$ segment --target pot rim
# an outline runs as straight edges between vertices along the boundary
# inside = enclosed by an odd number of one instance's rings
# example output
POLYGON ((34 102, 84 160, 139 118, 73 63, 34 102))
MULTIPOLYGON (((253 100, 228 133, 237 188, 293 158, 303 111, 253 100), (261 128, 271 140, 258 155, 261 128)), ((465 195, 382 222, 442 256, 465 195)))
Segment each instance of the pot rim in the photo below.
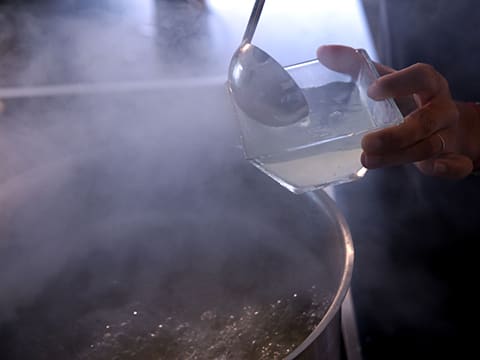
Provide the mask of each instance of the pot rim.
POLYGON ((354 248, 352 239, 350 229, 346 220, 334 201, 323 189, 319 191, 313 192, 306 194, 318 205, 324 208, 329 215, 336 220, 336 226, 339 236, 343 239, 343 243, 345 252, 344 259, 344 268, 338 289, 327 311, 319 323, 306 339, 289 354, 283 359, 288 360, 295 359, 313 343, 328 326, 340 310, 344 300, 349 290, 353 271, 354 259, 354 248))

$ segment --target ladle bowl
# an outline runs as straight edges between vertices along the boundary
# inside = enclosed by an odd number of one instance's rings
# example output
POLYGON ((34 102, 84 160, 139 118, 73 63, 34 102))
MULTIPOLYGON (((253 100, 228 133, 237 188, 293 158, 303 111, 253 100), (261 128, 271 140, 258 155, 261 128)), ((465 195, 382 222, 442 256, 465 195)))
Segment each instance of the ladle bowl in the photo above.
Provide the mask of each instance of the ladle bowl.
POLYGON ((308 116, 309 108, 303 93, 295 81, 283 67, 276 60, 261 49, 254 45, 246 43, 236 51, 232 59, 229 70, 229 90, 236 104, 247 116, 268 126, 285 126, 293 124, 308 116))
POLYGON ((242 42, 233 55, 230 63, 228 75, 229 92, 237 107, 252 119, 265 125, 277 127, 291 125, 304 119, 309 114, 309 107, 303 92, 283 66, 267 53, 251 43, 265 0, 256 0, 242 42))

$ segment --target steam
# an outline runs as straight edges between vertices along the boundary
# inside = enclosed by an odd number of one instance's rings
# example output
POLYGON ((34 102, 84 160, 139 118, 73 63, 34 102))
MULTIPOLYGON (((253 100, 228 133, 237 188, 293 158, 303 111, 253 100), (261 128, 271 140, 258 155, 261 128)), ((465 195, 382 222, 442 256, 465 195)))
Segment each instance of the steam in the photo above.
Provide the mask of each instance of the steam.
MULTIPOLYGON (((99 244, 83 238, 81 234, 72 234, 71 239, 59 238, 54 233, 65 233, 64 225, 75 229, 82 220, 81 209, 74 197, 89 195, 75 193, 75 183, 84 192, 89 186, 84 183, 100 168, 105 174, 103 181, 114 181, 113 172, 126 177, 108 185, 111 190, 102 204, 108 210, 130 206, 131 198, 119 196, 116 192, 128 193, 129 189, 168 186, 168 182, 186 182, 200 172, 202 164, 214 165, 224 155, 208 153, 208 142, 224 142, 219 131, 213 128, 209 138, 199 138, 195 132, 202 121, 207 126, 205 115, 214 109, 229 123, 228 103, 224 93, 224 81, 221 76, 200 78, 191 76, 203 66, 182 68, 173 63, 174 58, 162 61, 167 56, 162 37, 157 44, 136 24, 131 23, 119 13, 110 15, 93 8, 76 15, 53 14, 47 16, 37 9, 23 10, 1 7, 1 76, 0 96, 5 105, 0 124, 0 172, 2 215, 6 231, 14 232, 2 234, 2 244, 0 318, 11 317, 18 306, 29 304, 70 260, 77 261, 99 244), (50 217, 36 219, 39 204, 50 204, 54 210, 52 214, 62 225, 52 225, 50 217), (15 209, 27 206, 31 202, 32 212, 18 216, 15 209), (188 122, 197 120, 197 126, 189 127, 188 122), (197 156, 192 156, 192 149, 196 149, 197 156), (173 78, 183 78, 175 84, 173 78), (44 199, 37 192, 46 194, 44 199)), ((159 12, 149 25, 158 22, 166 32, 177 20, 159 12)), ((191 16, 182 11, 189 21, 207 15, 193 7, 191 16)), ((128 212, 115 223, 132 222, 132 213, 128 212)), ((143 198, 135 199, 139 207, 150 195, 146 191, 143 198)), ((93 192, 108 186, 91 184, 93 192)), ((107 245, 103 239, 101 244, 111 249, 115 244, 107 245)))
POLYGON ((166 91, 177 88, 183 89, 188 88, 215 85, 221 84, 225 77, 217 77, 193 78, 169 80, 134 82, 126 82, 96 83, 92 84, 84 83, 71 84, 51 85, 28 87, 16 87, 0 89, 0 98, 4 99, 12 99, 37 97, 60 96, 89 95, 120 93, 129 93, 141 91, 157 91, 161 90, 166 91))
POLYGON ((25 27, 22 34, 17 34, 13 14, 5 13, 2 24, 20 45, 16 51, 7 46, 0 67, 5 74, 9 65, 16 67, 1 86, 6 108, 0 117, 0 322, 15 321, 27 324, 30 334, 41 334, 45 326, 54 331, 59 324, 79 344, 88 346, 88 334, 80 332, 141 299, 145 308, 208 310, 201 306, 211 303, 240 304, 253 294, 260 299, 274 297, 321 282, 323 295, 329 300, 341 275, 337 267, 343 256, 334 245, 338 245, 337 230, 301 197, 288 193, 244 161, 238 134, 222 76, 224 67, 211 77, 212 71, 199 53, 203 35, 193 36, 188 29, 199 27, 208 15, 202 7, 180 8, 181 19, 173 19, 159 13, 154 21, 166 33, 179 27, 186 29, 184 35, 175 32, 175 40, 160 37, 156 41, 118 15, 58 16, 43 18, 34 11, 15 15, 25 27), (69 324, 85 315, 87 324, 69 324), (50 323, 49 312, 55 313, 58 323, 50 323), (107 313, 95 318, 96 308, 107 313), (38 320, 38 326, 28 322, 30 317, 38 320), (178 43, 185 44, 174 51, 170 48, 178 43), (16 64, 17 57, 30 59, 16 64), (173 78, 181 78, 181 83, 173 83, 173 78))

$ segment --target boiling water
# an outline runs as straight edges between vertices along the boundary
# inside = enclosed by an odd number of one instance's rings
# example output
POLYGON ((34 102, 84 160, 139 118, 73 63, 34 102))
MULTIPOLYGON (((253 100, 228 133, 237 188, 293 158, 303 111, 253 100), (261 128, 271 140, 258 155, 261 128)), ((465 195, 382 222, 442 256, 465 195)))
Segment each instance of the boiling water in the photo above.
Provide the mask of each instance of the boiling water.
POLYGON ((294 193, 300 193, 329 185, 343 182, 363 176, 366 171, 360 163, 361 145, 361 138, 366 132, 374 127, 374 123, 357 86, 350 82, 334 82, 324 86, 304 89, 303 90, 310 108, 310 113, 307 119, 297 124, 282 128, 267 129, 260 124, 254 124, 243 117, 243 126, 246 151, 251 163, 294 193))
POLYGON ((145 360, 198 359, 227 360, 254 359, 263 360, 282 359, 290 353, 311 333, 321 320, 331 299, 318 297, 316 288, 313 286, 307 291, 292 294, 288 297, 278 299, 268 304, 247 304, 235 311, 224 312, 217 309, 207 309, 195 318, 186 318, 181 314, 171 314, 164 316, 150 313, 143 309, 142 304, 137 304, 128 310, 123 319, 117 316, 103 326, 94 337, 90 347, 77 357, 78 360, 105 360, 137 359, 145 360))

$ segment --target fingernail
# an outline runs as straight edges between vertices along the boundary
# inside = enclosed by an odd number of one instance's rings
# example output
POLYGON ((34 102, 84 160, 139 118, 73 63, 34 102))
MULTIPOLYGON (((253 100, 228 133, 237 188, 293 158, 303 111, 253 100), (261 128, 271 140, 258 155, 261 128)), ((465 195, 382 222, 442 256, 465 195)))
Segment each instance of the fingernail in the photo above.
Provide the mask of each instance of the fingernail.
POLYGON ((439 175, 444 174, 447 172, 447 167, 444 163, 440 162, 436 162, 434 165, 434 173, 439 175))
POLYGON ((368 96, 372 98, 373 99, 379 99, 381 98, 381 94, 380 89, 376 81, 369 86, 367 92, 368 96))
POLYGON ((361 163, 364 167, 368 167, 367 161, 367 157, 365 153, 363 151, 360 158, 361 163))

